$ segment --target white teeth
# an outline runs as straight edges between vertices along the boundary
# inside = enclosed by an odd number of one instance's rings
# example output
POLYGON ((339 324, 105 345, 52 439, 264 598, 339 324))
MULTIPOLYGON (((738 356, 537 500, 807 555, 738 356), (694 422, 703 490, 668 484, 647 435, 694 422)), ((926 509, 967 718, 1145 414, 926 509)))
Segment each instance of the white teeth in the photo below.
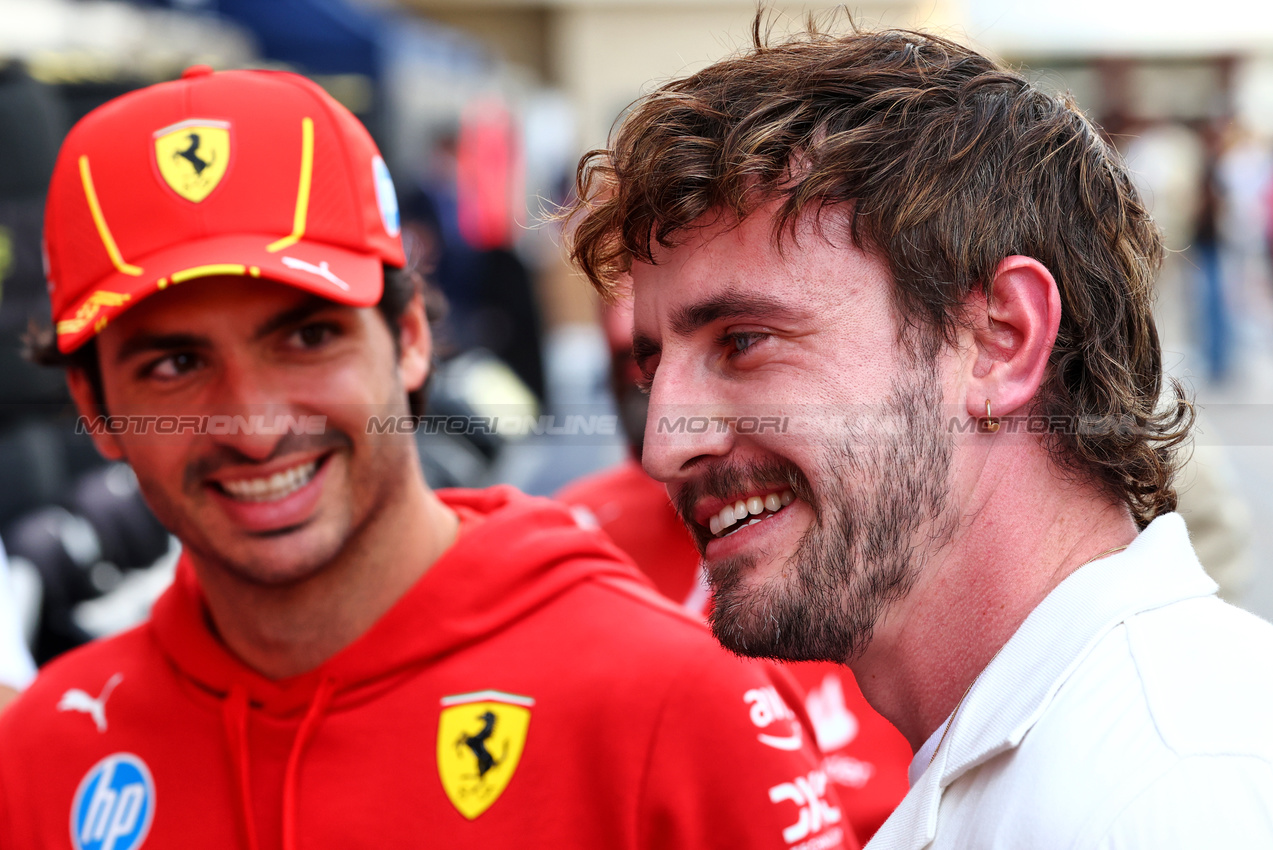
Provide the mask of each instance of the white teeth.
POLYGON ((236 500, 250 502, 268 502, 280 500, 301 488, 310 481, 317 469, 317 461, 311 461, 284 471, 276 473, 266 478, 259 478, 220 482, 222 489, 236 500))
POLYGON ((744 519, 750 520, 737 527, 742 528, 762 521, 791 503, 795 499, 793 494, 789 489, 779 493, 771 493, 764 497, 754 496, 725 505, 719 512, 708 519, 708 525, 711 535, 721 537, 729 535, 727 531, 744 519))

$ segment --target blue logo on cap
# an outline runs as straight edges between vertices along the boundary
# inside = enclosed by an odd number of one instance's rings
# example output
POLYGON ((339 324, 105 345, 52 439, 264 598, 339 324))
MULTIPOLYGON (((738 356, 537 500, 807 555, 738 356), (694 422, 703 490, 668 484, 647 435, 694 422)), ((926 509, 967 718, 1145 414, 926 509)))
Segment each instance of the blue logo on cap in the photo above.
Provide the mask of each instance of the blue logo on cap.
POLYGON ((88 772, 77 788, 71 810, 71 837, 75 850, 134 850, 142 845, 149 831, 155 808, 155 786, 149 770, 141 759, 130 753, 115 753, 101 760, 88 772))
POLYGON ((381 157, 374 156, 372 162, 375 190, 381 216, 386 232, 391 236, 397 237, 400 232, 400 217, 395 188, 387 166, 381 157))

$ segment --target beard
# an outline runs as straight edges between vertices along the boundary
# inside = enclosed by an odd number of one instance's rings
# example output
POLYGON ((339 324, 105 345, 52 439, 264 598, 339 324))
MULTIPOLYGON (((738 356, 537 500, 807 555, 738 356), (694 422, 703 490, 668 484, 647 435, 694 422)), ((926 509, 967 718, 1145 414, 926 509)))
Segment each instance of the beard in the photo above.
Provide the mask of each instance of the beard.
MULTIPOLYGON (((883 428, 847 425, 816 462, 816 480, 829 484, 815 489, 806 475, 790 461, 774 458, 747 465, 715 465, 676 496, 682 518, 702 496, 726 498, 749 489, 785 486, 813 509, 816 518, 779 574, 760 585, 747 583, 759 556, 743 555, 710 563, 709 576, 714 600, 709 622, 716 639, 727 649, 739 655, 792 661, 820 660, 844 663, 866 651, 883 611, 909 593, 930 554, 949 541, 955 530, 949 483, 953 438, 941 428, 941 391, 935 371, 910 373, 895 385, 883 410, 883 428)), ((711 538, 706 529, 690 525, 701 551, 711 538)))

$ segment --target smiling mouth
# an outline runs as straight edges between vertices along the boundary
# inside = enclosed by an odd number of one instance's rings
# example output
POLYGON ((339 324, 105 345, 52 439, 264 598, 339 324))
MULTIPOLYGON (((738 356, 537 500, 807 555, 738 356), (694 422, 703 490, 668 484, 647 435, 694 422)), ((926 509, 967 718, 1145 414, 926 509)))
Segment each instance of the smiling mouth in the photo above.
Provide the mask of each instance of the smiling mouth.
POLYGON ((254 503, 274 502, 285 498, 303 487, 313 479, 323 459, 315 459, 295 466, 266 477, 248 478, 215 482, 215 486, 232 499, 239 502, 254 503))
POLYGON ((760 523, 778 513, 794 500, 794 493, 789 489, 763 496, 753 496, 727 505, 709 519, 709 530, 714 538, 719 539, 729 536, 743 528, 760 523))

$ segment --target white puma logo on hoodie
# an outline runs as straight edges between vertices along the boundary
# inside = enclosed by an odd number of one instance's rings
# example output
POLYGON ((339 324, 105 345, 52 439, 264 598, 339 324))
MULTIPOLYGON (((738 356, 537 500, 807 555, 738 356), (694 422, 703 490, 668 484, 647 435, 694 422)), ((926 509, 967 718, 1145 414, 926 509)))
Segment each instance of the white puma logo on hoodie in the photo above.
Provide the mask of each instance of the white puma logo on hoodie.
POLYGON ((117 672, 108 680, 99 697, 95 698, 79 688, 73 688, 66 691, 61 698, 57 707, 59 711, 77 711, 89 714, 92 718, 99 732, 105 732, 107 728, 107 722, 105 714, 105 704, 114 688, 122 681, 123 675, 117 672))

